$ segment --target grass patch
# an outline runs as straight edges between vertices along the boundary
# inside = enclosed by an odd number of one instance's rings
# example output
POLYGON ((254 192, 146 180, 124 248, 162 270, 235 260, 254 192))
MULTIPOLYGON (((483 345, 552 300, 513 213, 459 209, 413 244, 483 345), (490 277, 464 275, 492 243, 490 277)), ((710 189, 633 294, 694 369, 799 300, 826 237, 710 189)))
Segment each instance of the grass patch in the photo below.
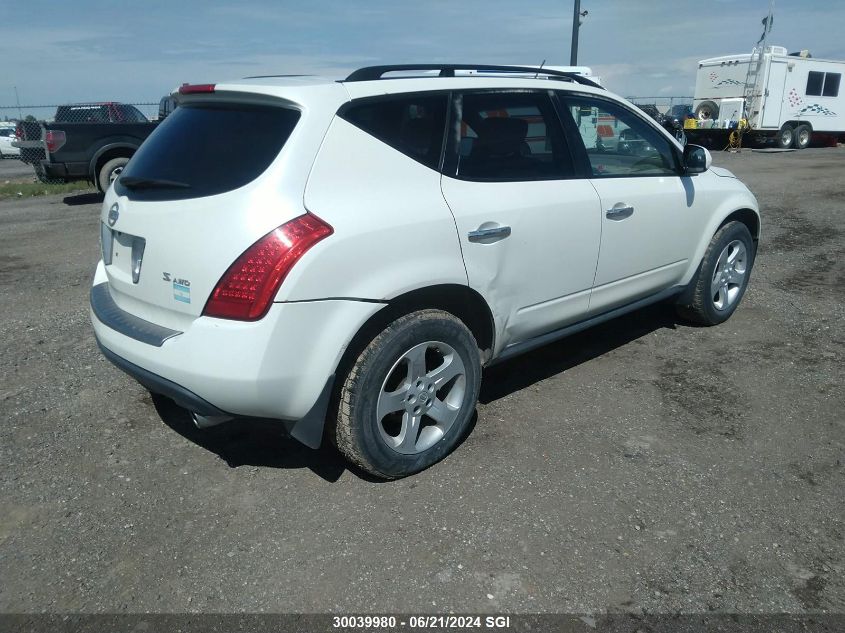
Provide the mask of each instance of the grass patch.
POLYGON ((66 183, 52 184, 37 182, 15 183, 0 183, 0 200, 4 199, 41 196, 78 192, 93 191, 93 186, 83 181, 66 183))

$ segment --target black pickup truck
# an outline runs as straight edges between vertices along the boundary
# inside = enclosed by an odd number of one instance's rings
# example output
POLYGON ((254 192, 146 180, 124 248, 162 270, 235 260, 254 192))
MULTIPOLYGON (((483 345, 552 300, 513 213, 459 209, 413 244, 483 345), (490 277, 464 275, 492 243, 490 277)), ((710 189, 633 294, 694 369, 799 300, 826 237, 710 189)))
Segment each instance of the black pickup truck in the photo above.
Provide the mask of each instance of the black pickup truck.
POLYGON ((50 182, 84 180, 94 183, 100 191, 105 191, 144 140, 157 126, 158 122, 151 122, 134 106, 118 103, 107 103, 66 105, 58 107, 54 122, 37 124, 22 122, 18 128, 16 145, 21 148, 23 160, 32 164, 39 179, 50 182))

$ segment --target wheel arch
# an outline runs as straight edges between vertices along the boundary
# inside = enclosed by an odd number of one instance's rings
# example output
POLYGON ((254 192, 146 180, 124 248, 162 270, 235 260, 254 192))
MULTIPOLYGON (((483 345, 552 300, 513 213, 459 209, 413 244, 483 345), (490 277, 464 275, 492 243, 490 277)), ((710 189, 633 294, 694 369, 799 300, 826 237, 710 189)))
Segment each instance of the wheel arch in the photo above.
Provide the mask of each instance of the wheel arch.
POLYGON ((725 225, 733 221, 738 221, 742 223, 748 228, 755 246, 755 252, 759 241, 762 228, 759 214, 756 209, 755 201, 745 196, 739 195, 725 201, 724 205, 712 216, 702 234, 694 255, 691 259, 686 273, 681 281, 681 286, 687 286, 697 273, 707 248, 714 235, 725 225))
POLYGON ((441 309, 452 314, 461 320, 472 333, 478 343, 482 358, 482 363, 486 363, 492 354, 495 342, 495 323, 489 305, 477 291, 469 287, 458 284, 441 284, 410 291, 391 300, 387 307, 406 313, 427 308, 441 309))
POLYGON ((464 323, 478 342, 482 363, 489 361, 495 344, 495 326, 492 313, 487 303, 478 292, 469 287, 458 284, 439 284, 416 289, 397 296, 389 300, 384 307, 368 319, 353 337, 339 364, 339 370, 342 369, 347 356, 355 357, 373 338, 393 321, 409 313, 425 309, 439 309, 454 315, 464 323))
POLYGON ((783 126, 790 126, 794 131, 800 125, 804 125, 808 127, 812 133, 814 131, 811 121, 806 120, 795 119, 797 120, 790 120, 785 122, 783 126))
POLYGON ((123 141, 125 142, 116 142, 105 145, 96 151, 89 164, 89 177, 93 182, 97 182, 100 171, 105 163, 112 159, 120 157, 131 158, 139 146, 123 141))
POLYGON ((746 225, 756 245, 758 243, 760 234, 760 218, 751 208, 742 208, 734 211, 727 216, 719 225, 716 230, 717 231, 723 226, 733 221, 738 221, 746 225))

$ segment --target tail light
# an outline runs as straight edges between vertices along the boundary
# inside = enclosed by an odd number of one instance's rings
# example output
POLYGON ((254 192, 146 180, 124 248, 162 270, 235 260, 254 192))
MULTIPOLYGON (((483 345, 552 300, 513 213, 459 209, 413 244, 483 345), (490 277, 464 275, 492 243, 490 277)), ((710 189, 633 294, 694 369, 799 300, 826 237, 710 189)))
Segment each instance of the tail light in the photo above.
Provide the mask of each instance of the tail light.
POLYGON ((245 251, 229 268, 215 287, 203 311, 204 316, 251 321, 260 319, 265 315, 281 283, 299 259, 315 244, 333 233, 332 227, 313 214, 305 214, 290 221, 267 234, 245 251))
POLYGON ((25 134, 23 124, 21 121, 16 124, 15 134, 17 141, 21 141, 25 140, 25 134))
POLYGON ((45 137, 45 142, 47 149, 50 153, 54 153, 64 145, 66 141, 66 135, 64 131, 58 130, 47 130, 45 137))

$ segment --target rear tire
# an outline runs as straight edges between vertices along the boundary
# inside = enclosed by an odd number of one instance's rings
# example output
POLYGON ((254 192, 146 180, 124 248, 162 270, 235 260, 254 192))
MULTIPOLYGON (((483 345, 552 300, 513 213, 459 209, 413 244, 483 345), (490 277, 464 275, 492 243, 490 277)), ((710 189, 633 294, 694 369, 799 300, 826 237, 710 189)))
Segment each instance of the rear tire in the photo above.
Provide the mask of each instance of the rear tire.
POLYGON ((777 146, 782 149, 787 149, 792 147, 795 140, 795 131, 789 124, 785 124, 777 134, 776 139, 777 146))
POLYGON ((730 317, 739 305, 747 288, 756 253, 753 239, 746 225, 740 222, 732 221, 720 228, 713 237, 705 253, 696 275, 691 281, 687 292, 683 293, 682 303, 677 306, 677 312, 682 318, 700 325, 710 326, 722 323, 730 317))
POLYGON ((105 193, 114 180, 120 175, 125 165, 129 162, 129 158, 125 157, 119 157, 107 161, 102 167, 98 175, 97 184, 100 191, 105 193))
POLYGON ((796 149, 804 149, 808 147, 811 141, 812 133, 811 128, 805 124, 801 124, 796 127, 794 132, 795 136, 794 145, 796 149))
POLYGON ((466 432, 475 411, 481 380, 481 367, 477 342, 466 326, 451 313, 429 309, 411 313, 396 320, 373 339, 361 353, 348 373, 340 390, 335 418, 329 430, 331 439, 346 458, 370 474, 386 479, 394 479, 418 472, 439 461, 453 450, 466 432))

